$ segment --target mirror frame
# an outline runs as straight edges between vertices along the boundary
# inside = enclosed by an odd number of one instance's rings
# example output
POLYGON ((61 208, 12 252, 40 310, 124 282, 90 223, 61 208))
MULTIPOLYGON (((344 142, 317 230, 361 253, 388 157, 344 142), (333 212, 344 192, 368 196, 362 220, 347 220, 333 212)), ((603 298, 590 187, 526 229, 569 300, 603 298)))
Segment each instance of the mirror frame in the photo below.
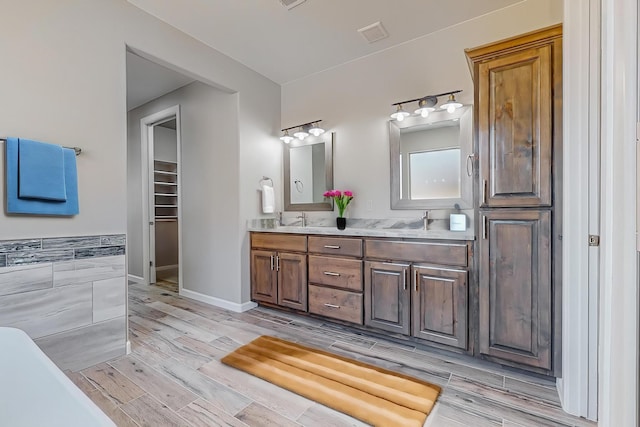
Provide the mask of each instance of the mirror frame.
POLYGON ((389 120, 390 168, 390 199, 391 209, 430 209, 434 208, 453 209, 456 204, 462 209, 468 209, 473 208, 473 177, 474 173, 473 134, 473 109, 468 104, 450 114, 445 111, 434 112, 426 118, 419 116, 410 117, 400 122, 393 120, 389 120), (460 197, 454 198, 441 198, 412 200, 401 198, 400 187, 400 166, 397 161, 400 155, 400 142, 401 130, 415 126, 442 121, 444 116, 448 120, 458 118, 460 130, 459 138, 460 144, 460 197))
POLYGON ((309 136, 304 141, 294 140, 289 144, 285 144, 283 152, 284 191, 284 211, 332 211, 334 207, 332 198, 324 202, 312 203, 299 203, 295 204, 291 203, 290 164, 290 151, 292 148, 315 144, 323 140, 325 147, 325 178, 327 185, 327 191, 333 189, 333 146, 335 142, 335 132, 327 132, 317 137, 309 136))

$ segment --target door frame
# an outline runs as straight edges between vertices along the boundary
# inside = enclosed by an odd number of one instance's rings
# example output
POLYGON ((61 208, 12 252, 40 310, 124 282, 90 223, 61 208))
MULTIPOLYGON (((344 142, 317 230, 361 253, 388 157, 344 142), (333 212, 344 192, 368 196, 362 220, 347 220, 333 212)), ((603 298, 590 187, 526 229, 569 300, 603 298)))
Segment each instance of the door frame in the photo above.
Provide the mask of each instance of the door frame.
POLYGON ((153 196, 154 191, 153 180, 154 142, 154 127, 175 118, 176 124, 177 181, 178 181, 177 191, 178 243, 178 277, 179 295, 183 290, 182 229, 182 208, 181 185, 182 181, 181 170, 181 128, 180 105, 175 105, 144 117, 140 120, 141 138, 142 212, 141 218, 143 259, 143 278, 146 285, 155 282, 155 272, 151 268, 150 262, 155 260, 155 230, 152 205, 154 201, 153 196))

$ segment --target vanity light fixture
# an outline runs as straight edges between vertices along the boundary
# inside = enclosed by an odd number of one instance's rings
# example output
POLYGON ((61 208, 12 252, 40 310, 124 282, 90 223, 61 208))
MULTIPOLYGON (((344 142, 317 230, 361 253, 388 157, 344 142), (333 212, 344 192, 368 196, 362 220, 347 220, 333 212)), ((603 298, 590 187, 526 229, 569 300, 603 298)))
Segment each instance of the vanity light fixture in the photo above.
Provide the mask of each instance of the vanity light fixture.
POLYGON ((434 107, 437 103, 437 98, 433 96, 428 96, 423 98, 418 101, 418 106, 419 108, 415 110, 415 114, 419 114, 424 118, 428 117, 429 113, 435 111, 434 107))
POLYGON ((418 102, 418 108, 413 112, 426 118, 432 112, 436 110, 435 107, 438 101, 438 97, 449 95, 449 98, 447 102, 440 106, 441 109, 446 109, 449 113, 453 113, 458 108, 462 107, 462 104, 456 101, 454 94, 461 92, 463 90, 456 90, 454 91, 446 92, 434 95, 427 95, 423 97, 399 102, 392 104, 392 106, 396 106, 396 110, 390 117, 395 120, 400 121, 404 120, 407 117, 411 115, 403 109, 402 104, 405 104, 413 102, 418 102))
POLYGON ((318 136, 323 133, 325 132, 325 130, 319 126, 318 122, 316 122, 312 124, 310 130, 309 128, 309 133, 317 137, 318 136))
POLYGON ((301 141, 310 135, 318 136, 326 131, 322 128, 321 128, 319 124, 322 120, 315 120, 315 121, 293 126, 287 128, 281 129, 283 135, 279 138, 287 144, 289 144, 295 137, 301 141), (293 129, 298 129, 293 135, 293 137, 289 135, 289 130, 293 129))
POLYGON ((292 135, 302 141, 303 140, 308 136, 309 136, 309 133, 306 132, 304 126, 300 126, 298 131, 292 135))
POLYGON ((403 108, 401 103, 397 104, 393 104, 398 106, 397 107, 396 111, 392 114, 391 113, 391 118, 396 120, 399 121, 403 121, 405 117, 411 116, 410 115, 410 113, 406 112, 403 108))
POLYGON ((448 113, 452 113, 457 109, 462 107, 462 104, 456 101, 454 94, 455 93, 451 93, 446 103, 445 103, 439 108, 448 110, 448 113))
POLYGON ((288 130, 284 130, 284 134, 280 138, 285 144, 289 144, 294 138, 293 137, 289 135, 288 130))

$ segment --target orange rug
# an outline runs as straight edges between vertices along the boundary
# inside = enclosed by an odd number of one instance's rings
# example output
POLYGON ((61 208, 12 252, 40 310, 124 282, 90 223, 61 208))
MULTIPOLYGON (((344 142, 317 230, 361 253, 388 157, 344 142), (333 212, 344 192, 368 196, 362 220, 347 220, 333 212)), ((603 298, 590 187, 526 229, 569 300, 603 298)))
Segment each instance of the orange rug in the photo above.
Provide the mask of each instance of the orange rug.
POLYGON ((223 363, 232 366, 317 402, 375 426, 423 426, 427 416, 431 411, 441 390, 438 386, 381 368, 269 336, 261 336, 250 343, 239 348, 222 359, 223 363))

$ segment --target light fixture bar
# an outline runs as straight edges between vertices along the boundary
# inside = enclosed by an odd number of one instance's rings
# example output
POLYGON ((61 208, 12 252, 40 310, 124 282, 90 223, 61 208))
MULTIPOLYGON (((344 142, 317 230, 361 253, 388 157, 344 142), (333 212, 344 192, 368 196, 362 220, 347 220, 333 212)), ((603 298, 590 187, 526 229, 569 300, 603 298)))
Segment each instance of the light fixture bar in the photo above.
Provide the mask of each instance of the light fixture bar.
POLYGON ((310 125, 317 124, 322 121, 321 118, 320 120, 316 120, 309 122, 293 126, 286 128, 281 129, 282 132, 297 128, 304 127, 310 125))
POLYGON ((390 105, 395 106, 402 104, 405 104, 418 101, 429 98, 433 97, 434 98, 440 97, 441 96, 450 95, 462 92, 462 90, 456 90, 433 95, 428 95, 418 98, 397 102, 390 105))

